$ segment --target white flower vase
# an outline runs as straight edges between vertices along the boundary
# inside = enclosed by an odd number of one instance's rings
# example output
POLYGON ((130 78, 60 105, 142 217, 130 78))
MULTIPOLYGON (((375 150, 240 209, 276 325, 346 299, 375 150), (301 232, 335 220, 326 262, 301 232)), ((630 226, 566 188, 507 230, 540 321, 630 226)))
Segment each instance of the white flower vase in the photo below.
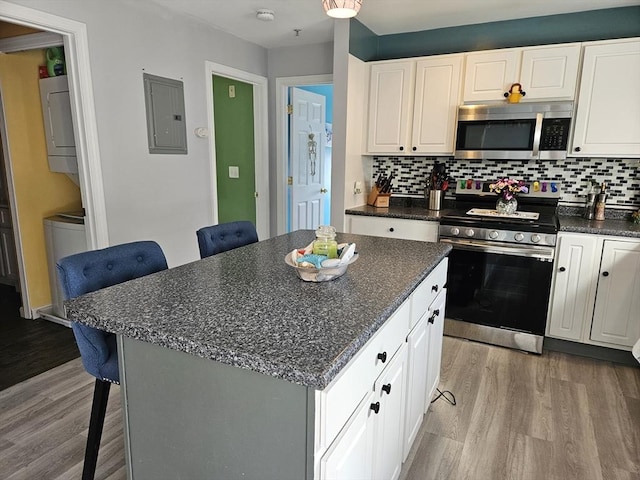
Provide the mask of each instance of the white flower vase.
POLYGON ((514 197, 509 200, 504 199, 503 197, 499 197, 496 203, 496 210, 499 214, 510 215, 514 214, 516 212, 518 204, 517 199, 514 197))

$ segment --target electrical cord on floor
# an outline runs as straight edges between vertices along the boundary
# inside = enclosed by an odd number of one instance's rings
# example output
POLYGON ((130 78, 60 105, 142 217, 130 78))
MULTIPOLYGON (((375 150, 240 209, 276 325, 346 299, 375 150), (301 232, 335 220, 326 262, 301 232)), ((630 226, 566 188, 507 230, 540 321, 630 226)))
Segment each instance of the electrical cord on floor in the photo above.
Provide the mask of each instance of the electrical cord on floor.
POLYGON ((443 398, 449 403, 454 406, 456 405, 456 400, 454 395, 451 391, 447 390, 442 391, 438 389, 436 389, 438 393, 438 395, 429 403, 433 403, 435 402, 442 397, 443 398))

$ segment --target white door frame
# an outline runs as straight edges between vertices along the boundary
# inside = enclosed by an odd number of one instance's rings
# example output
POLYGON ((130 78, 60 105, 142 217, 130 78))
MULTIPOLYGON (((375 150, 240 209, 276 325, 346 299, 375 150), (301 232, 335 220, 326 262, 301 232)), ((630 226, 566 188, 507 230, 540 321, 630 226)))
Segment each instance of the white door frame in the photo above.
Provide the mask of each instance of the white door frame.
MULTIPOLYGON (((66 62, 68 66, 69 91, 73 118, 81 195, 86 214, 85 221, 88 249, 94 249, 108 246, 108 230, 101 163, 90 64, 90 57, 86 24, 1 0, 0 1, 0 20, 57 33, 63 36, 66 62)), ((9 139, 6 138, 5 160, 7 165, 7 185, 11 201, 11 212, 14 224, 14 234, 18 259, 21 292, 23 305, 22 315, 29 319, 38 315, 31 306, 26 276, 21 234, 10 158, 9 139)))
POLYGON ((255 174, 256 208, 256 228, 260 240, 269 238, 269 192, 268 163, 269 159, 268 150, 268 78, 219 64, 206 61, 206 79, 207 111, 210 146, 210 165, 212 218, 212 224, 218 224, 218 211, 215 136, 215 125, 213 87, 213 75, 220 76, 248 83, 253 85, 253 98, 255 174))
POLYGON ((276 206, 277 236, 286 233, 287 201, 287 179, 288 157, 287 153, 289 140, 287 104, 288 104, 288 89, 291 87, 309 85, 333 84, 333 74, 327 74, 325 75, 318 75, 287 77, 282 77, 276 78, 276 156, 277 160, 276 171, 277 176, 276 187, 276 191, 277 197, 276 206))

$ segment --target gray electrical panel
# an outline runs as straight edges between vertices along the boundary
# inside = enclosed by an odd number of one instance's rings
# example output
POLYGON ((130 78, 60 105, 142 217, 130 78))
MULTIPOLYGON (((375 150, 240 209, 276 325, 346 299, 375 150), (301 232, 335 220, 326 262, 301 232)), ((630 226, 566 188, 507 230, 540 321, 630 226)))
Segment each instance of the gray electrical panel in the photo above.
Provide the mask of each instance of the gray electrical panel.
POLYGON ((183 82, 176 80, 160 77, 143 73, 149 152, 153 154, 187 154, 186 131, 183 82))

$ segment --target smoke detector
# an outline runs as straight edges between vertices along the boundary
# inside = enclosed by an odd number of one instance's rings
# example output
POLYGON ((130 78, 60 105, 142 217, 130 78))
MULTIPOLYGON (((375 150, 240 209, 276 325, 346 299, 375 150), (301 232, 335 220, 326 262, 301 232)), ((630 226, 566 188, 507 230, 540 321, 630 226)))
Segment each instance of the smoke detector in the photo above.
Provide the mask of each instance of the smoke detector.
POLYGON ((274 11, 266 9, 261 9, 257 11, 256 16, 257 19, 267 22, 272 21, 276 18, 275 17, 274 11))

